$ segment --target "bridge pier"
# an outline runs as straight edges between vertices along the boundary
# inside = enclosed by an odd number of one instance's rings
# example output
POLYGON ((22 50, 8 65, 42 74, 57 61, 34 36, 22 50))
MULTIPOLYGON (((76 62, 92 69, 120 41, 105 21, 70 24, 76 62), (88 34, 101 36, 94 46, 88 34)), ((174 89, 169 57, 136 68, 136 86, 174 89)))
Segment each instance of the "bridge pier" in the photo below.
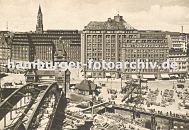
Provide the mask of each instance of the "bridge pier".
POLYGON ((29 101, 29 98, 30 94, 28 92, 27 94, 27 98, 29 101))
POLYGON ((4 129, 6 126, 6 114, 4 117, 4 129))
POLYGON ((156 124, 155 115, 151 116, 151 130, 156 130, 156 124))
POLYGON ((24 96, 24 105, 26 102, 26 96, 28 95, 24 96))
POLYGON ((12 108, 10 111, 10 120, 12 120, 12 108))
POLYGON ((169 130, 172 130, 174 126, 174 122, 172 118, 170 118, 169 121, 169 130))
POLYGON ((22 107, 22 98, 20 101, 20 107, 22 107))
POLYGON ((17 110, 17 103, 15 106, 16 111, 15 109, 16 115, 18 113, 17 110))
POLYGON ((133 109, 133 120, 135 120, 135 111, 133 109))
POLYGON ((136 113, 135 110, 136 110, 135 106, 132 108, 133 119, 134 121, 136 117, 136 113))

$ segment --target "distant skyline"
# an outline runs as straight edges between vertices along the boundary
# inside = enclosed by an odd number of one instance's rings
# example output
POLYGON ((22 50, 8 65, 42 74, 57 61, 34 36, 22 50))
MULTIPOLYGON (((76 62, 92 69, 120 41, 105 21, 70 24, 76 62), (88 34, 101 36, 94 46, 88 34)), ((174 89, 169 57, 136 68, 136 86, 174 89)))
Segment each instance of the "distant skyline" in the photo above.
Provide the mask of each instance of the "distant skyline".
POLYGON ((51 29, 76 29, 81 30, 91 21, 106 21, 109 17, 113 18, 113 16, 117 15, 118 11, 128 23, 136 29, 143 30, 155 30, 172 31, 176 31, 181 32, 181 26, 184 26, 184 32, 189 33, 189 0, 0 0, 0 12, 1 16, 0 23, 0 30, 6 30, 7 24, 8 21, 8 31, 35 31, 36 24, 37 20, 37 14, 40 3, 43 14, 43 18, 44 30, 51 29))

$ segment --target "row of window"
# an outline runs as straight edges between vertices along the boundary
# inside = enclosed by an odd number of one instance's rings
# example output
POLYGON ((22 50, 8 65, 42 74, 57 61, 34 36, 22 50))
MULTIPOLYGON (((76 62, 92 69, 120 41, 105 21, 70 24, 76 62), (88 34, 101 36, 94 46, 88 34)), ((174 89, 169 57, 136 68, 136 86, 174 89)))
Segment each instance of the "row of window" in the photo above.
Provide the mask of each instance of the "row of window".
POLYGON ((130 58, 131 57, 132 58, 136 58, 147 57, 151 58, 149 57, 165 57, 167 55, 161 54, 157 55, 159 54, 143 54, 139 55, 138 53, 138 55, 134 54, 129 54, 124 56, 130 58))

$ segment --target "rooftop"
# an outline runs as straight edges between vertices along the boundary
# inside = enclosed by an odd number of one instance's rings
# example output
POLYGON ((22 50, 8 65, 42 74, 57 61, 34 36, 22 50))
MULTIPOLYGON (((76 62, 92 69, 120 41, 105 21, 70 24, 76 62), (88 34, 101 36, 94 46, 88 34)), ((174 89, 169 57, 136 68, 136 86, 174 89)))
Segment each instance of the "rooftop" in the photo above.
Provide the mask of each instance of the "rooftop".
POLYGON ((91 80, 86 80, 86 79, 82 81, 80 81, 82 82, 78 84, 77 83, 76 88, 83 91, 92 91, 96 90, 97 86, 97 85, 92 82, 91 80))
POLYGON ((92 21, 86 26, 85 26, 84 30, 136 30, 124 20, 123 17, 118 14, 117 16, 114 16, 114 19, 108 18, 108 20, 106 21, 101 21, 103 22, 97 21, 92 21))
POLYGON ((40 76, 55 76, 55 70, 37 70, 37 75, 40 76))

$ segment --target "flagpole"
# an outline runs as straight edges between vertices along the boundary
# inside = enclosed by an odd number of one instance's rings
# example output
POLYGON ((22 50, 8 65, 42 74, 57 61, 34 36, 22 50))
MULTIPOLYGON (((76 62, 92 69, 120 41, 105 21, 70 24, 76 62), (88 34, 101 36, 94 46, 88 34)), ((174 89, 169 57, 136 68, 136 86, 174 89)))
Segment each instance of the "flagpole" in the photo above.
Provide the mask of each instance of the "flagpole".
MULTIPOLYGON (((2 100, 2 93, 1 80, 1 76, 0 78, 0 103, 2 100)), ((0 67, 0 76, 1 74, 1 65, 0 67)))

